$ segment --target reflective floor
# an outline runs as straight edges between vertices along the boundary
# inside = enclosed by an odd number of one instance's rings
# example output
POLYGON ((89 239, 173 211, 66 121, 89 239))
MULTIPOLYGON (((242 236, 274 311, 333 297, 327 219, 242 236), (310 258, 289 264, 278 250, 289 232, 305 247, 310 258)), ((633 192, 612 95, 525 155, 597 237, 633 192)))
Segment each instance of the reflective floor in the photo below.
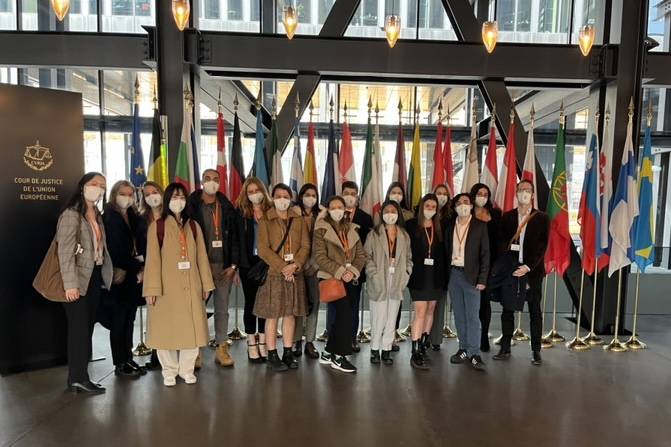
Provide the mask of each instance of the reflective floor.
MULTIPOLYGON (((641 336, 651 347, 647 351, 616 354, 594 349, 589 352, 573 353, 560 346, 544 351, 543 367, 531 367, 527 342, 515 346, 511 361, 501 364, 491 360, 492 352, 483 356, 489 370, 482 374, 466 366, 449 364, 448 356, 456 350, 456 340, 446 341, 441 352, 431 354, 433 368, 428 372, 412 370, 409 365, 410 342, 403 342, 393 367, 370 365, 367 344, 352 360, 359 370, 357 375, 345 375, 302 357, 300 370, 277 374, 246 361, 244 342, 237 342, 232 349, 237 364, 231 370, 214 367, 212 349, 204 349, 205 368, 200 372, 198 385, 189 386, 181 382, 173 389, 164 388, 160 373, 150 373, 134 383, 116 379, 111 372, 106 330, 97 330, 95 351, 108 359, 91 364, 92 376, 108 387, 107 395, 81 398, 64 392, 66 369, 58 368, 0 378, 0 446, 198 446, 217 445, 240 446, 349 446, 354 445, 377 446, 624 446, 647 447, 671 446, 671 317, 643 317, 640 322, 641 336)), ((567 337, 575 332, 570 323, 560 319, 560 331, 567 337)), ((498 333, 498 315, 494 315, 493 333, 498 333)))

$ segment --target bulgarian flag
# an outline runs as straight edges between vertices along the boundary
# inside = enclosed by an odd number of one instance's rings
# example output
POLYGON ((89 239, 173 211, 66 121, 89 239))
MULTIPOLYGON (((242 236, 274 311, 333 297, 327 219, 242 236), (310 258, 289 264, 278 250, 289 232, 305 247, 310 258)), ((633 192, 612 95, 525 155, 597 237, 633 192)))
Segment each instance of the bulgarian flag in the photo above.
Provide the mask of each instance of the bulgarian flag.
POLYGON ((345 120, 342 127, 342 140, 339 157, 339 185, 341 185, 347 181, 356 181, 356 177, 354 165, 351 132, 348 124, 345 120))
POLYGON ((500 173, 499 180, 494 202, 504 213, 515 208, 517 179, 516 166, 515 131, 515 122, 511 121, 507 137, 508 137, 507 145, 502 168, 500 173))
POLYGON ((451 198, 455 197, 454 178, 454 171, 452 154, 451 143, 451 129, 448 124, 446 132, 443 155, 443 165, 445 173, 445 182, 448 188, 448 191, 451 198))
POLYGON ((565 129, 561 123, 557 135, 554 169, 547 210, 550 221, 550 236, 548 246, 545 255, 545 269, 547 273, 555 271, 562 277, 570 263, 570 256, 571 237, 569 231, 569 226, 567 192, 567 179, 565 155, 565 129))
POLYGON ((361 183, 361 201, 360 205, 361 209, 370 215, 375 219, 377 214, 380 212, 381 203, 380 175, 376 161, 379 156, 380 147, 379 140, 379 127, 376 123, 375 136, 373 139, 371 120, 368 120, 365 152, 363 164, 363 169, 361 183))
MULTIPOLYGON (((492 201, 495 196, 498 188, 498 174, 497 153, 496 134, 494 118, 492 115, 491 122, 488 149, 484 165, 481 176, 481 181, 490 188, 492 201)), ((494 206, 501 208, 498 204, 494 203, 494 206)))
POLYGON ((304 183, 309 183, 313 184, 318 187, 318 183, 316 165, 315 151, 314 140, 314 125, 311 120, 308 126, 308 133, 306 155, 305 163, 304 168, 304 183))
POLYGON ((192 120, 192 110, 193 106, 191 102, 187 100, 184 112, 183 123, 175 173, 175 182, 182 184, 186 188, 188 192, 194 191, 198 186, 197 161, 194 156, 194 140, 192 120))
POLYGON ((228 190, 229 183, 228 178, 228 172, 227 157, 225 143, 225 128, 221 101, 219 100, 218 104, 217 127, 217 170, 220 180, 220 186, 219 191, 227 196, 229 195, 228 190))
POLYGON ((408 180, 408 197, 409 195, 411 209, 413 209, 420 203, 422 196, 422 185, 421 160, 420 150, 421 152, 420 140, 419 125, 415 124, 410 168, 408 180))
MULTIPOLYGON (((532 120, 530 129, 528 133, 527 146, 523 168, 522 179, 530 181, 533 185, 534 191, 537 191, 536 186, 536 159, 535 155, 534 132, 533 118, 532 120)), ((538 209, 538 203, 535 193, 532 204, 533 208, 538 209)))
POLYGON ((439 120, 437 127, 436 141, 434 148, 434 160, 432 184, 432 189, 435 189, 437 186, 445 183, 445 179, 444 156, 442 146, 442 124, 439 120))

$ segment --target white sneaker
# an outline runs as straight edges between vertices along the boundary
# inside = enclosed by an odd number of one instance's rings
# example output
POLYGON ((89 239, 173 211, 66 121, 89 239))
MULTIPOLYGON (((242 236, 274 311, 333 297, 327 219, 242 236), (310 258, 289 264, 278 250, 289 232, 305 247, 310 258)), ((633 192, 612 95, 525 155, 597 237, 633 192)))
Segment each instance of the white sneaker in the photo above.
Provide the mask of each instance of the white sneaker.
POLYGON ((196 384, 197 382, 197 378, 195 374, 189 374, 182 377, 184 380, 186 384, 196 384))
POLYGON ((164 378, 164 386, 168 387, 172 387, 176 385, 176 378, 174 377, 166 377, 168 378, 164 378))

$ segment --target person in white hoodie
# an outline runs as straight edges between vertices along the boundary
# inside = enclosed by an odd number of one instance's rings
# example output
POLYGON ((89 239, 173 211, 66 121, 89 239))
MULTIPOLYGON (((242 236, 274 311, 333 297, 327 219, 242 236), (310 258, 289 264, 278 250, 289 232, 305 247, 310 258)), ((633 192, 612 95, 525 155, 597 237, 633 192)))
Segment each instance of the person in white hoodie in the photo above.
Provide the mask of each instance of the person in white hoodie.
POLYGON ((382 361, 386 365, 392 365, 394 361, 391 357, 392 345, 394 340, 396 319, 403 296, 402 291, 406 288, 413 266, 409 235, 405 232, 402 210, 397 202, 390 200, 383 204, 382 211, 382 223, 369 233, 364 249, 368 257, 366 268, 367 276, 366 289, 370 301, 371 323, 371 363, 378 364, 382 361))

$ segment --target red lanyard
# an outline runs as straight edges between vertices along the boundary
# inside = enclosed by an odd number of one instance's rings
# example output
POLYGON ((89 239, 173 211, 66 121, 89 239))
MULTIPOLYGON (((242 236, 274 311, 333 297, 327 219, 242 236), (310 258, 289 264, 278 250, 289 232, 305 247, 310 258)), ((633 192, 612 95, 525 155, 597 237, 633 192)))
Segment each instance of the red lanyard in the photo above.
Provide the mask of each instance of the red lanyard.
POLYGON ((181 259, 187 259, 188 257, 188 249, 186 235, 186 231, 184 227, 185 226, 181 226, 179 230, 180 235, 179 239, 180 245, 180 251, 181 259))
POLYGON ((392 239, 389 234, 389 232, 387 232, 387 237, 389 252, 389 256, 392 261, 395 257, 395 251, 397 239, 398 235, 397 235, 392 239))
POLYGON ((338 231, 337 234, 340 241, 345 251, 346 257, 347 258, 349 258, 349 252, 350 252, 348 239, 346 233, 342 231, 338 231))
POLYGON ((218 240, 217 241, 221 240, 220 234, 221 228, 221 209, 218 200, 216 201, 215 202, 215 209, 213 213, 212 211, 212 217, 215 233, 215 240, 218 240))
POLYGON ((426 235, 428 246, 428 258, 431 258, 431 252, 434 239, 434 228, 432 225, 430 228, 430 233, 425 226, 424 230, 426 235))

